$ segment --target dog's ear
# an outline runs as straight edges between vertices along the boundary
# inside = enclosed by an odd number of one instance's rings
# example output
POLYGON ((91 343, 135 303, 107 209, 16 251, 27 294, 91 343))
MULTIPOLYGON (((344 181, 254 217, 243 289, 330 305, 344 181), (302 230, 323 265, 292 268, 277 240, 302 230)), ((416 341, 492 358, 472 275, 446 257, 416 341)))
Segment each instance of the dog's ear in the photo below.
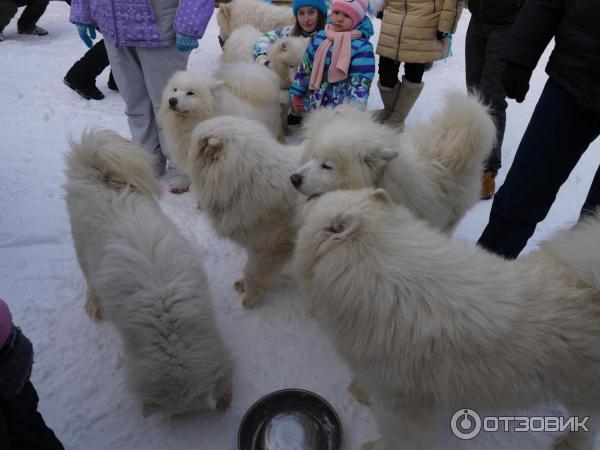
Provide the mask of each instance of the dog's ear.
POLYGON ((222 15, 226 20, 230 21, 231 15, 231 5, 227 3, 225 4, 221 4, 219 8, 222 15))
POLYGON ((378 203, 380 203, 387 206, 388 205, 392 204, 392 201, 387 192, 383 189, 379 188, 374 191, 370 194, 370 197, 378 203))
POLYGON ((151 415, 156 413, 159 411, 159 407, 157 405, 144 403, 142 407, 142 414, 144 418, 151 416, 151 415))
POLYGON ((333 218, 327 229, 328 232, 333 233, 335 241, 341 241, 346 239, 359 231, 361 223, 361 217, 358 211, 348 211, 334 218, 333 218))
POLYGON ((370 167, 375 170, 379 170, 383 168, 388 162, 398 156, 398 152, 385 148, 378 148, 369 152, 365 159, 365 163, 370 167))
POLYGON ((213 136, 209 137, 205 137, 199 140, 197 144, 197 153, 192 155, 194 159, 193 164, 201 160, 204 161, 214 161, 218 160, 223 147, 222 141, 216 137, 213 136))

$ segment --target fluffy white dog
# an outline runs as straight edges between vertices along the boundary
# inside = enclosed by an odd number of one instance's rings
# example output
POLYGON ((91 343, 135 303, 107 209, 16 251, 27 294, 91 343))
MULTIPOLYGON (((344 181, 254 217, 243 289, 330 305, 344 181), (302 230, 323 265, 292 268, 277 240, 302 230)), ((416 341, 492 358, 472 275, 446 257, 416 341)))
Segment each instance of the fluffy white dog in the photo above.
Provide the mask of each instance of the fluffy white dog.
MULTIPOLYGON (((308 39, 301 37, 293 37, 292 36, 282 38, 270 46, 267 51, 268 67, 278 75, 281 89, 288 89, 293 81, 301 59, 306 49, 308 43, 308 39)), ((245 25, 235 30, 228 39, 223 48, 222 61, 228 63, 239 61, 243 61, 254 62, 253 53, 253 49, 256 42, 260 37, 262 33, 254 27, 249 25, 245 25)))
POLYGON ((191 132, 199 122, 217 116, 227 114, 245 116, 262 122, 270 129, 274 136, 282 137, 279 90, 279 79, 274 72, 263 66, 247 62, 239 62, 223 65, 214 76, 193 72, 179 71, 172 76, 164 90, 158 115, 159 121, 163 129, 169 155, 178 169, 185 170, 187 149, 189 148, 191 132))
POLYGON ((255 306, 262 298, 285 262, 290 258, 297 229, 295 222, 295 207, 298 195, 289 182, 289 176, 297 166, 301 151, 299 147, 285 146, 274 140, 263 124, 246 118, 230 116, 222 116, 199 123, 193 131, 187 169, 191 176, 193 189, 219 235, 232 240, 245 248, 248 254, 243 278, 235 283, 235 288, 241 293, 245 293, 243 304, 247 309, 255 306))
POLYGON ((369 114, 346 105, 334 110, 324 109, 308 116, 305 126, 306 152, 303 160, 309 162, 291 177, 292 182, 301 193, 310 197, 338 189, 356 189, 368 187, 383 187, 395 202, 406 206, 418 216, 449 234, 479 197, 483 162, 491 150, 495 139, 495 126, 485 107, 476 98, 454 93, 447 97, 444 109, 433 115, 428 122, 408 128, 400 134, 389 128, 374 122, 369 114))
POLYGON ((235 29, 243 25, 252 25, 260 31, 265 32, 295 24, 295 18, 290 7, 273 5, 259 0, 234 0, 228 3, 222 3, 219 7, 217 15, 217 22, 220 29, 219 36, 220 42, 225 42, 235 29))
POLYGON ((313 311, 368 394, 383 437, 373 448, 423 450, 430 448, 431 420, 434 411, 453 412, 464 407, 485 410, 531 407, 541 402, 559 400, 577 416, 592 416, 591 432, 571 434, 567 439, 573 449, 592 449, 600 405, 600 219, 596 216, 542 244, 541 248, 515 261, 506 260, 470 244, 454 241, 414 216, 407 208, 393 204, 384 190, 332 191, 305 206, 304 223, 299 231, 294 258, 295 267, 313 311))
POLYGON ((84 134, 80 143, 71 143, 72 150, 67 156, 66 199, 77 257, 88 285, 86 309, 94 319, 106 318, 113 323, 120 334, 124 345, 124 363, 129 384, 141 399, 145 416, 157 410, 171 415, 204 408, 223 410, 230 405, 232 366, 230 355, 218 331, 213 313, 207 279, 198 254, 161 210, 155 198, 160 195, 160 184, 153 175, 151 157, 148 152, 112 132, 105 130, 84 134))

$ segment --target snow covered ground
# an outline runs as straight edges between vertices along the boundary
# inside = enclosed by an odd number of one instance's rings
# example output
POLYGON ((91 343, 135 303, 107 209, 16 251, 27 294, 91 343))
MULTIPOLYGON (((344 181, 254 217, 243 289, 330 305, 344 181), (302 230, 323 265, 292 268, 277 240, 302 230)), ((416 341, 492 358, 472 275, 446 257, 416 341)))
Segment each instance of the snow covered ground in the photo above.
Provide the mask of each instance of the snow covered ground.
MULTIPOLYGON (((263 306, 250 312, 243 310, 239 296, 230 288, 241 272, 245 256, 240 248, 216 237, 203 214, 196 211, 191 193, 177 196, 165 192, 162 206, 202 253, 209 276, 219 323, 236 361, 233 407, 223 415, 191 414, 174 419, 156 415, 143 419, 138 403, 124 385, 123 369, 118 367, 119 342, 115 330, 107 323, 93 324, 83 312, 85 285, 75 258, 63 196, 63 154, 67 147, 67 135, 78 137, 85 127, 107 127, 129 136, 121 97, 106 88, 107 70, 97 83, 107 96, 103 101, 84 101, 61 83, 66 71, 86 50, 68 20, 69 9, 65 3, 53 1, 39 24, 50 31, 46 38, 17 35, 15 19, 5 30, 7 40, 0 44, 0 218, 0 296, 10 304, 15 320, 34 343, 36 357, 32 379, 40 395, 40 410, 68 450, 236 449, 237 428, 246 409, 261 396, 279 388, 298 387, 313 390, 328 399, 340 415, 345 432, 345 450, 356 450, 361 442, 378 436, 377 428, 368 407, 359 404, 345 391, 352 375, 309 316, 288 268, 263 306)), ((560 193, 547 219, 539 227, 528 249, 557 229, 568 227, 576 218, 600 159, 600 141, 592 145, 560 193)), ((451 89, 464 90, 464 38, 469 17, 465 12, 454 40, 454 57, 438 63, 425 76, 426 86, 408 122, 424 120, 442 105, 444 92, 451 89)), ((467 443, 450 435, 448 417, 439 417, 438 449, 547 449, 556 435, 539 433, 486 433, 467 443)), ((531 89, 523 105, 510 102, 503 155, 504 165, 497 182, 502 182, 547 76, 543 73, 547 52, 533 76, 531 89)), ((204 38, 190 59, 190 70, 209 71, 215 68, 220 51, 217 40, 218 30, 214 16, 204 38)), ((457 238, 475 242, 486 224, 491 202, 478 202, 456 231, 457 238)), ((381 106, 377 89, 373 89, 369 108, 381 106)), ((534 413, 552 414, 558 408, 540 407, 534 413)))

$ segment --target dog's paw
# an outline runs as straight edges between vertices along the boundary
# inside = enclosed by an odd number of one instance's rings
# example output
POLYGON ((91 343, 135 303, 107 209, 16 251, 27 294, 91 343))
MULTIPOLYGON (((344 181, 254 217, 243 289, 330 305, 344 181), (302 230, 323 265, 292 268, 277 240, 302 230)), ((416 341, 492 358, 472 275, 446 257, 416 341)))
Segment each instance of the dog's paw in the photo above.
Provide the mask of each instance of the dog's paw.
POLYGON ((259 302, 259 298, 258 298, 254 295, 245 295, 243 301, 243 305, 245 309, 251 309, 255 307, 259 302))
POLYGON ((366 405, 370 405, 369 398, 367 394, 356 380, 352 380, 350 384, 347 389, 356 400, 360 403, 366 405))
POLYGON ((90 298, 90 294, 88 292, 88 297, 85 304, 85 309, 88 315, 95 321, 99 321, 103 320, 103 313, 101 308, 96 301, 90 298))
POLYGON ((233 284, 233 287, 238 293, 243 294, 246 292, 244 279, 243 278, 238 280, 233 284))

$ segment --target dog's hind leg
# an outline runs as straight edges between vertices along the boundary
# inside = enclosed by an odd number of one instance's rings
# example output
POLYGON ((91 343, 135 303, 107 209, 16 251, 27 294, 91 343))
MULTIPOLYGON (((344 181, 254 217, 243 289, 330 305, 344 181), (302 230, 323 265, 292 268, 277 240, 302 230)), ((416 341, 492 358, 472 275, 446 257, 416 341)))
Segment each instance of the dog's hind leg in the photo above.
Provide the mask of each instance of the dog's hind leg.
POLYGON ((276 277, 284 264, 290 256, 290 252, 286 251, 282 252, 270 252, 271 249, 267 249, 258 252, 251 250, 248 251, 248 259, 244 268, 244 279, 245 295, 243 301, 243 306, 248 309, 252 308, 258 304, 264 296, 266 291, 272 286, 276 277))

